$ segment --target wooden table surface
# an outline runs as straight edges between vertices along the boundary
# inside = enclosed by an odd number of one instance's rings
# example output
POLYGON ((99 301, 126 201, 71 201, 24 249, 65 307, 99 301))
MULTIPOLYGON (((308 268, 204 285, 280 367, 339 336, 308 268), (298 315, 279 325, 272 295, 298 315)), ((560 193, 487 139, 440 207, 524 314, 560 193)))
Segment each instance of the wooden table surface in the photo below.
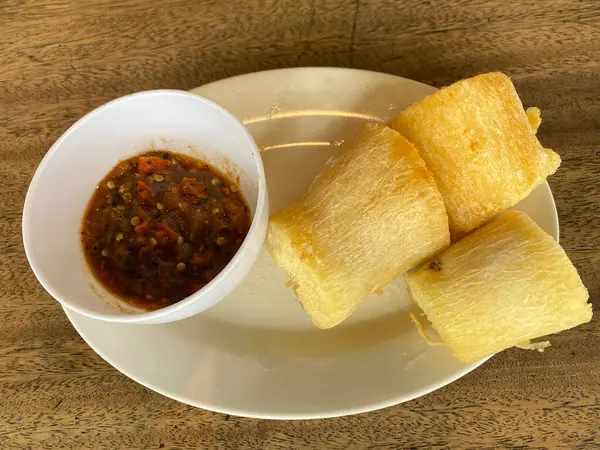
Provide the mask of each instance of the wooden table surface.
POLYGON ((344 66, 388 72, 438 86, 481 72, 499 70, 511 75, 525 104, 542 107, 544 121, 538 137, 563 157, 562 169, 550 179, 560 216, 562 244, 572 258, 590 292, 595 309, 600 308, 600 61, 600 2, 593 0, 492 1, 414 0, 263 0, 198 1, 132 0, 127 1, 3 0, 0 4, 0 404, 0 446, 44 448, 338 448, 468 448, 538 447, 597 448, 600 444, 600 328, 598 320, 552 338, 553 347, 544 354, 514 350, 504 352, 460 380, 425 397, 384 410, 340 419, 288 422, 245 419, 195 409, 155 393, 131 381, 97 356, 77 334, 58 305, 40 286, 28 266, 21 239, 22 205, 33 172, 50 145, 79 117, 108 100, 136 91, 158 88, 189 89, 217 79, 265 69, 299 66, 344 66))

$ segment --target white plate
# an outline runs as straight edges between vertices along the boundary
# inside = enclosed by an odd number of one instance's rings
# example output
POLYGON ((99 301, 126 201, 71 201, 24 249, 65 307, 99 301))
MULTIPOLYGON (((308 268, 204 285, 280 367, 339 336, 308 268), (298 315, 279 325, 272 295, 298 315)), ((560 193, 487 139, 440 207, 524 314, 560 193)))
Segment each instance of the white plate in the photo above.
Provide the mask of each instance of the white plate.
MULTIPOLYGON (((483 361, 468 365, 460 364, 446 348, 428 346, 411 324, 407 312, 411 306, 401 280, 390 284, 382 295, 365 302, 351 318, 334 329, 322 331, 314 327, 297 302, 291 290, 285 287, 286 274, 274 264, 264 248, 257 263, 241 286, 224 301, 200 315, 179 322, 159 325, 135 325, 101 322, 66 310, 67 315, 80 334, 97 353, 121 372, 153 390, 187 404, 234 415, 260 418, 301 419, 331 417, 369 411, 407 401, 446 385, 479 366, 483 361)), ((361 122, 386 119, 436 89, 424 84, 390 75, 346 69, 320 68, 300 68, 256 73, 223 80, 193 90, 221 104, 244 122, 262 149, 273 213, 294 199, 303 191, 326 160, 338 151, 339 143, 350 136, 361 122)), ((518 205, 552 236, 558 238, 557 215, 550 189, 545 183, 518 205)))

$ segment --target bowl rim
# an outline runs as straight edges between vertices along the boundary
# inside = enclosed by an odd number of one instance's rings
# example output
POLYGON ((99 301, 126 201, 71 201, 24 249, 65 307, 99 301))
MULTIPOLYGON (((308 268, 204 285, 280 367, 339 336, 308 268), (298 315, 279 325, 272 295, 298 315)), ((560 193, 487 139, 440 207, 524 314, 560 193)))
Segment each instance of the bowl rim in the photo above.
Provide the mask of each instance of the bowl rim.
MULTIPOLYGON (((44 156, 36 169, 28 188, 23 208, 22 225, 22 236, 26 257, 34 274, 44 289, 56 300, 64 306, 83 315, 93 318, 107 321, 125 323, 150 323, 157 319, 164 318, 186 308, 199 300, 199 297, 208 292, 214 290, 216 286, 223 283, 228 275, 233 271, 250 247, 250 238, 260 231, 259 221, 268 205, 267 184, 262 160, 258 146, 249 132, 239 119, 219 104, 200 95, 185 91, 172 89, 157 89, 137 92, 114 99, 97 107, 80 118, 67 129, 52 145, 44 156), (174 304, 154 311, 126 314, 101 313, 92 311, 86 308, 71 304, 69 300, 58 294, 53 284, 44 274, 34 255, 32 248, 29 223, 32 219, 31 214, 32 203, 38 183, 52 158, 58 151, 63 142, 76 130, 85 125, 94 117, 116 106, 138 97, 153 97, 156 96, 174 96, 183 97, 206 104, 226 116, 229 120, 242 134, 246 143, 254 158, 258 175, 258 197, 250 228, 242 244, 229 263, 206 285, 198 291, 174 304)), ((221 300, 207 306, 212 306, 221 300)))

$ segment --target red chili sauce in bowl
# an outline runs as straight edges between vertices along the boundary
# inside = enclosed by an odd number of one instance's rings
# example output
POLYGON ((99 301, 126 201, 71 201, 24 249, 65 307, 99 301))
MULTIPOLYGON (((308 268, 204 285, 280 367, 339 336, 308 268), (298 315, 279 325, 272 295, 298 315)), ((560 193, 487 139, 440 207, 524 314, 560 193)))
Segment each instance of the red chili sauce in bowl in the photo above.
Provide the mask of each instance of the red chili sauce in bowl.
POLYGON ((155 310, 175 303, 189 296, 210 282, 231 260, 241 245, 250 227, 251 220, 249 210, 236 185, 207 164, 196 159, 167 151, 153 151, 122 161, 113 168, 97 187, 84 216, 81 232, 81 239, 86 259, 95 276, 109 291, 135 306, 148 310, 155 310))

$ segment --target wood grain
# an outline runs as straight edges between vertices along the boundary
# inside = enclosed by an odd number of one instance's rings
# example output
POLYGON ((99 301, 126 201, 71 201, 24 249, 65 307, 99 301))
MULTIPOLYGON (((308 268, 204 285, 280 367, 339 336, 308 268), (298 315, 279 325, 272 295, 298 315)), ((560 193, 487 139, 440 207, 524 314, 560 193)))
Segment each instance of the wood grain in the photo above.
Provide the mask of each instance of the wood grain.
POLYGON ((483 71, 500 70, 511 75, 525 104, 541 106, 545 119, 538 135, 545 145, 556 149, 563 158, 563 166, 550 182, 557 201, 561 224, 561 242, 580 271, 596 309, 600 308, 600 2, 594 1, 409 0, 401 2, 386 0, 230 0, 127 0, 79 1, 57 0, 4 0, 0 5, 0 291, 0 437, 2 448, 364 448, 596 448, 600 447, 600 329, 598 320, 554 338, 554 347, 545 354, 506 351, 458 381, 423 398, 377 412, 339 419, 293 422, 279 422, 236 418, 188 407, 150 391, 123 376, 98 357, 75 332, 58 305, 43 291, 28 267, 21 240, 20 220, 25 192, 35 168, 53 141, 75 120, 94 107, 123 94, 153 88, 188 89, 220 78, 259 70, 296 66, 349 66, 392 73, 439 86, 483 71))

